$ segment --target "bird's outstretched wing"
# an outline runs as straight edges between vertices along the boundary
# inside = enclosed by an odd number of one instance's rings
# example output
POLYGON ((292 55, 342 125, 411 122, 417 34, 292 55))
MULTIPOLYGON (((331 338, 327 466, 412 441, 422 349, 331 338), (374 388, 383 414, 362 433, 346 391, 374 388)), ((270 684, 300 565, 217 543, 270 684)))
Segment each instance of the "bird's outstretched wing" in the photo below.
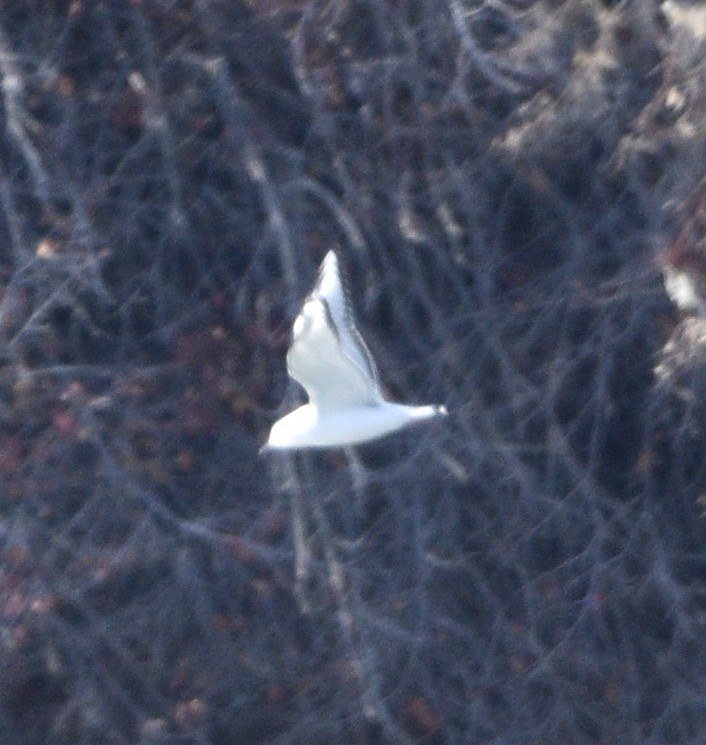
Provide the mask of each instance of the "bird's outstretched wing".
POLYGON ((337 258, 333 251, 329 251, 321 266, 316 284, 306 299, 293 327, 293 339, 287 354, 287 366, 290 376, 304 387, 312 403, 321 409, 373 404, 382 399, 377 380, 377 372, 373 358, 354 324, 351 311, 340 276, 337 258))

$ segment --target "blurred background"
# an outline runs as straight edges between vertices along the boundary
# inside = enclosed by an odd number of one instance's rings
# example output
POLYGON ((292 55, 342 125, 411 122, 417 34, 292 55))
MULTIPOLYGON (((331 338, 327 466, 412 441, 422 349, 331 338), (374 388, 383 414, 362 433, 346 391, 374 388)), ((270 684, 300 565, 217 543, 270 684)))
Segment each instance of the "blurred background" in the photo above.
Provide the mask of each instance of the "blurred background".
POLYGON ((706 9, 703 2, 604 0, 54 0, 9 0, 0 7, 0 734, 3 745, 393 745, 626 745, 699 744, 706 728, 706 367, 706 9), (326 251, 334 248, 344 265, 359 326, 378 362, 386 394, 409 403, 445 402, 449 418, 352 450, 256 455, 273 422, 302 398, 284 369, 291 323, 326 251))

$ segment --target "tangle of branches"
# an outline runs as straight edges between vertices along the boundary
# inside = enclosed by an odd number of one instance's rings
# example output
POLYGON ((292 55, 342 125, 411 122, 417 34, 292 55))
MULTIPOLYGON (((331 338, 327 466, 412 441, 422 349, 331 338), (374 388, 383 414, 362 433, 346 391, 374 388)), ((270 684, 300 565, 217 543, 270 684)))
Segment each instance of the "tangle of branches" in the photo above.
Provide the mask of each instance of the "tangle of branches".
POLYGON ((662 280, 686 273, 705 297, 706 18, 698 3, 600 0, 250 0, 13 0, 0 5, 0 734, 3 745, 442 744, 594 745, 699 744, 706 728, 706 524, 705 331, 697 302, 682 310, 671 304, 662 280), (291 324, 323 253, 333 247, 345 265, 358 318, 391 398, 445 402, 451 415, 441 423, 351 450, 256 456, 270 425, 294 400, 283 363, 291 324))

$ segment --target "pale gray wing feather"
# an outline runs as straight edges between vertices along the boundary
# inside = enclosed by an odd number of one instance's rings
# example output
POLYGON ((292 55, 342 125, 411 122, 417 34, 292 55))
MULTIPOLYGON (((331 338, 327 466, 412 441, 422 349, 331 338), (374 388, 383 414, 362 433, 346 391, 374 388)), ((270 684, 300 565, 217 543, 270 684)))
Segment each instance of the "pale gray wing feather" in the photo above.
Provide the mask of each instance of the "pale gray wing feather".
POLYGON ((346 406, 374 404, 381 399, 375 365, 368 349, 354 325, 340 277, 336 255, 331 250, 322 264, 316 285, 305 301, 301 311, 294 324, 292 342, 287 355, 287 366, 290 376, 304 387, 312 403, 320 407, 340 408, 346 406))
POLYGON ((326 302, 338 333, 343 351, 348 357, 364 371, 366 375, 374 381, 375 388, 379 388, 377 368, 372 355, 355 325, 346 289, 340 273, 337 257, 333 251, 329 251, 321 265, 317 282, 311 294, 311 298, 321 298, 326 302))

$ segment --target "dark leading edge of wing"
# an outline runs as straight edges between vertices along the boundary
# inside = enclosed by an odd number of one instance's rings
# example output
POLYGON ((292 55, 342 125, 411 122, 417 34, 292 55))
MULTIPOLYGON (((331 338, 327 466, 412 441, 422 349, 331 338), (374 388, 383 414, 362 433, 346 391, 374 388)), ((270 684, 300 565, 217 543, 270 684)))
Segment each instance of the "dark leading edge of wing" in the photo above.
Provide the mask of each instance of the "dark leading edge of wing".
POLYGON ((338 270, 337 258, 331 250, 324 259, 315 286, 306 299, 293 327, 293 339, 286 357, 289 374, 305 388, 312 402, 318 406, 340 407, 371 404, 381 400, 374 360, 355 326, 338 270))
POLYGON ((379 390, 377 366, 371 353, 355 324, 347 285, 340 272, 337 256, 333 251, 329 251, 321 265, 317 281, 311 295, 321 300, 327 307, 331 325, 338 337, 343 351, 353 363, 358 365, 365 374, 370 378, 375 389, 379 390))

